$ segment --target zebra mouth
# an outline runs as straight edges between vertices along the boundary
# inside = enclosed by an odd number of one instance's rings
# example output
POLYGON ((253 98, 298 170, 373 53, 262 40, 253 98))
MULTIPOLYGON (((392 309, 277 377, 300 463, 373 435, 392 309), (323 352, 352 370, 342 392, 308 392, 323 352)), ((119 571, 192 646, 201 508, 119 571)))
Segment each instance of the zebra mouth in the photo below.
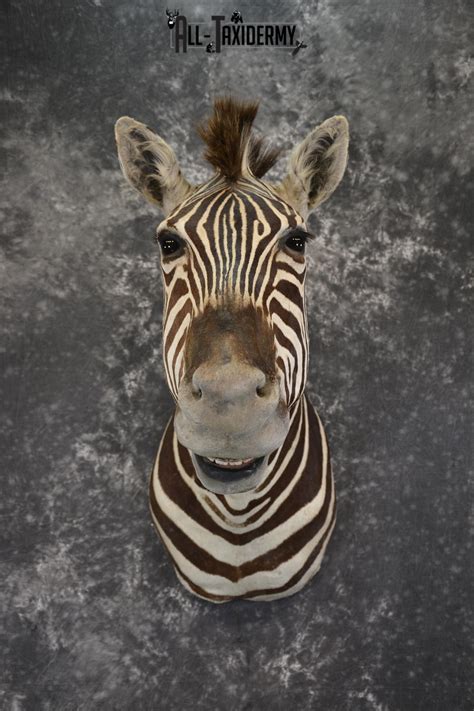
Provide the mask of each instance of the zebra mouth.
POLYGON ((227 494, 232 493, 238 493, 255 488, 260 482, 263 477, 267 457, 263 456, 258 458, 240 459, 209 458, 192 453, 191 455, 197 477, 206 488, 215 493, 227 494))

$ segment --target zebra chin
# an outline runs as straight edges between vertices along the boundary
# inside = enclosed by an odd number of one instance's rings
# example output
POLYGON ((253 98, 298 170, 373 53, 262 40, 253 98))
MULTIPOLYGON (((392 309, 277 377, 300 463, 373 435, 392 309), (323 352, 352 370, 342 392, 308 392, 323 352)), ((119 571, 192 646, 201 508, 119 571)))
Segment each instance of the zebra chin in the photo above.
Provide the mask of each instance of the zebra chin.
POLYGON ((189 450, 197 478, 205 488, 214 493, 223 494, 239 493, 255 489, 265 478, 269 456, 283 445, 289 430, 289 416, 286 409, 280 408, 265 422, 246 432, 230 432, 218 427, 197 423, 189 419, 178 406, 174 420, 174 427, 178 442, 189 450))
POLYGON ((241 493, 255 489, 264 479, 267 468, 268 460, 268 456, 248 460, 239 468, 226 469, 217 465, 212 461, 206 458, 191 452, 191 457, 197 478, 206 489, 214 493, 227 495, 230 494, 241 493))

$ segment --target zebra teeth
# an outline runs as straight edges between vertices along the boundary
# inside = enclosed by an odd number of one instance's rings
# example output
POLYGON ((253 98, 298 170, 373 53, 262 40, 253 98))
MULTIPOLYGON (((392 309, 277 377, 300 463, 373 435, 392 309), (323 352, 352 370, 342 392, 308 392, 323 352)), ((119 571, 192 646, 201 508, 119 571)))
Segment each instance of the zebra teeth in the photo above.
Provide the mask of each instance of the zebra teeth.
POLYGON ((235 469, 242 468, 249 465, 255 461, 254 458, 242 459, 241 460, 235 459, 228 459, 214 458, 206 457, 205 459, 212 464, 213 464, 222 468, 235 469))

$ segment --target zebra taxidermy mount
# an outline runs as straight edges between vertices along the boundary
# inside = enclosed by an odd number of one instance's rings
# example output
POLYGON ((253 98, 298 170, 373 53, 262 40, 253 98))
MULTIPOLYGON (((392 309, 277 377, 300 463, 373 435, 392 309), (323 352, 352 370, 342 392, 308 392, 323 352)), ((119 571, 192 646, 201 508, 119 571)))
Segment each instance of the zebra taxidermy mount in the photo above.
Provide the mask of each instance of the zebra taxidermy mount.
POLYGON ((197 130, 207 146, 205 156, 216 171, 212 179, 194 186, 184 178, 172 148, 147 126, 124 116, 115 125, 120 164, 127 180, 166 215, 157 228, 164 285, 163 350, 167 380, 177 406, 162 438, 150 482, 150 506, 154 524, 175 566, 177 576, 189 591, 212 602, 225 602, 233 599, 270 600, 290 595, 301 589, 317 572, 335 524, 335 493, 324 427, 304 393, 308 356, 307 322, 304 291, 306 242, 311 239, 305 222, 310 212, 330 196, 341 180, 346 167, 348 147, 348 123, 344 116, 333 116, 311 131, 292 153, 286 177, 276 185, 261 179, 279 155, 251 132, 259 104, 225 97, 216 100, 212 117, 197 130))

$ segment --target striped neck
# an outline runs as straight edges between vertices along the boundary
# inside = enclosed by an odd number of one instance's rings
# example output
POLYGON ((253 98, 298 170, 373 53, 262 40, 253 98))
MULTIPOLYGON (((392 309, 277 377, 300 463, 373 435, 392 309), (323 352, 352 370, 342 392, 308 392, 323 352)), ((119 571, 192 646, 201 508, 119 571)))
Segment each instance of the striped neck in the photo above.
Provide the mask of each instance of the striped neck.
POLYGON ((286 596, 299 590, 318 570, 335 522, 335 497, 326 438, 320 419, 306 398, 302 397, 295 408, 289 432, 284 444, 272 457, 266 479, 252 492, 229 495, 218 495, 207 491, 197 479, 188 450, 178 443, 171 420, 163 437, 150 483, 150 509, 157 530, 174 563, 179 580, 193 593, 208 600, 220 602, 238 598, 268 600, 286 596))

